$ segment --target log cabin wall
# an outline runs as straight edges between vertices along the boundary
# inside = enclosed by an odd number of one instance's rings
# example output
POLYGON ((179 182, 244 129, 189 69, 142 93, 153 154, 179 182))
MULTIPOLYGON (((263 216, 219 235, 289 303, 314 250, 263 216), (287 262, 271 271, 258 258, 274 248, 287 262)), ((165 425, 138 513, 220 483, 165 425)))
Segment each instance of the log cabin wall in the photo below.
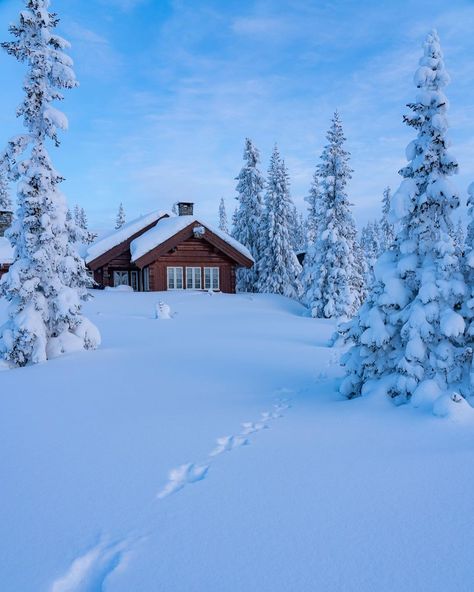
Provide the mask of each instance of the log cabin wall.
POLYGON ((167 274, 166 269, 168 266, 177 267, 218 267, 220 279, 220 291, 227 293, 235 293, 235 263, 223 253, 203 239, 193 238, 187 239, 178 245, 170 252, 164 255, 159 256, 150 266, 150 290, 161 291, 167 290, 167 274))
POLYGON ((114 284, 113 271, 141 271, 135 264, 131 262, 131 257, 130 250, 128 249, 115 257, 102 267, 94 271, 94 280, 100 285, 113 287, 114 284))

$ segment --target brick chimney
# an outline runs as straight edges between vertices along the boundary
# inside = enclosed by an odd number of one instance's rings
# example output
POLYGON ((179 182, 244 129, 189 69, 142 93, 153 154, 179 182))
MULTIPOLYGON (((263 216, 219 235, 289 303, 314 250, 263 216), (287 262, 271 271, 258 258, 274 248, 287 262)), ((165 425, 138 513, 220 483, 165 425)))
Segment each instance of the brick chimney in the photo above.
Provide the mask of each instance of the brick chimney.
POLYGON ((11 225, 13 217, 13 213, 10 211, 6 211, 2 210, 1 212, 0 210, 0 237, 3 237, 5 232, 11 225))
POLYGON ((194 203, 192 202, 178 202, 177 206, 178 208, 178 212, 179 216, 185 216, 189 215, 191 216, 193 215, 193 211, 194 203))

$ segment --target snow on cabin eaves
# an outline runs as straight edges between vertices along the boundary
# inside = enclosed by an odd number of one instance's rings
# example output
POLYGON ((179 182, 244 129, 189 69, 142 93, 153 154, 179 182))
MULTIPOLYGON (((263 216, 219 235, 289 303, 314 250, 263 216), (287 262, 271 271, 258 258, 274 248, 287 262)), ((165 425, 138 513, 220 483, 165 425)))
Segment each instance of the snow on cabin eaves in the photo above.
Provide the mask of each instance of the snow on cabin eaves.
POLYGON ((9 264, 13 263, 14 257, 14 250, 10 243, 8 239, 4 237, 0 237, 0 265, 9 264))
POLYGON ((126 224, 118 230, 113 231, 91 245, 87 250, 86 263, 89 263, 102 255, 111 249, 130 238, 132 236, 147 226, 158 220, 169 213, 161 211, 155 211, 140 217, 126 224))
POLYGON ((231 246, 251 261, 255 261, 254 260, 249 250, 244 246, 226 233, 206 223, 204 223, 194 216, 173 216, 159 221, 157 225, 131 242, 130 248, 132 261, 135 261, 144 255, 160 245, 191 224, 197 222, 231 246))

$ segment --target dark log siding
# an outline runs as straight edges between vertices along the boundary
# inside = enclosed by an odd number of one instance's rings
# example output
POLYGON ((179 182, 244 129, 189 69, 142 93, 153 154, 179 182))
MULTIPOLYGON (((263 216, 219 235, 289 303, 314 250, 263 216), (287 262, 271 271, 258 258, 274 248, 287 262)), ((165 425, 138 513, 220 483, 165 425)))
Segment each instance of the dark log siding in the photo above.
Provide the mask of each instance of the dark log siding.
POLYGON ((184 281, 186 281, 185 272, 185 267, 218 267, 220 279, 220 291, 228 293, 235 293, 235 263, 226 255, 208 243, 203 239, 189 238, 176 246, 171 252, 157 258, 154 262, 150 264, 150 290, 162 291, 167 289, 167 276, 166 269, 168 266, 184 268, 184 281))

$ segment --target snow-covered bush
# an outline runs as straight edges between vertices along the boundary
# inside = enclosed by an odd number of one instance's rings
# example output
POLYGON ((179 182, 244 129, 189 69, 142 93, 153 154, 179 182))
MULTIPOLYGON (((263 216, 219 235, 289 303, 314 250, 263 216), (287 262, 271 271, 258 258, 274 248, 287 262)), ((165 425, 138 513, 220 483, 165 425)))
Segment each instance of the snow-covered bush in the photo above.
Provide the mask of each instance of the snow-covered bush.
POLYGON ((9 232, 9 238, 15 249, 14 263, 0 283, 0 293, 10 301, 9 319, 0 329, 0 354, 11 364, 17 366, 40 362, 70 350, 96 348, 100 342, 99 331, 81 314, 81 301, 87 298, 86 287, 89 282, 84 263, 70 239, 71 230, 68 226, 66 200, 57 187, 63 179, 52 165, 46 146, 48 138, 59 146, 58 130, 67 128, 67 118, 51 104, 56 100, 62 99, 61 89, 74 88, 77 84, 70 59, 63 50, 69 47, 69 43, 54 33, 58 20, 56 15, 48 12, 49 0, 26 0, 26 9, 21 11, 18 23, 10 27, 14 40, 1 45, 11 55, 28 66, 28 72, 24 83, 25 97, 17 112, 22 116, 28 133, 12 139, 2 159, 2 166, 18 183, 16 218, 9 232), (16 161, 27 148, 31 149, 21 162, 16 161))
POLYGON ((416 130, 417 136, 407 147, 408 164, 400 171, 403 181, 391 201, 391 221, 396 223, 396 237, 391 249, 384 253, 375 266, 375 283, 366 302, 347 330, 347 336, 355 343, 343 359, 347 374, 341 386, 342 393, 350 398, 364 393, 383 379, 388 394, 398 402, 406 402, 427 380, 432 386, 434 381, 442 392, 460 381, 466 351, 463 346, 464 320, 460 312, 466 289, 452 236, 452 212, 459 206, 459 198, 448 178, 457 172, 458 165, 448 150, 446 110, 448 103, 443 89, 450 80, 445 69, 437 32, 431 32, 424 42, 424 54, 415 75, 415 83, 418 90, 416 100, 408 105, 412 113, 404 117, 405 122, 416 130))

